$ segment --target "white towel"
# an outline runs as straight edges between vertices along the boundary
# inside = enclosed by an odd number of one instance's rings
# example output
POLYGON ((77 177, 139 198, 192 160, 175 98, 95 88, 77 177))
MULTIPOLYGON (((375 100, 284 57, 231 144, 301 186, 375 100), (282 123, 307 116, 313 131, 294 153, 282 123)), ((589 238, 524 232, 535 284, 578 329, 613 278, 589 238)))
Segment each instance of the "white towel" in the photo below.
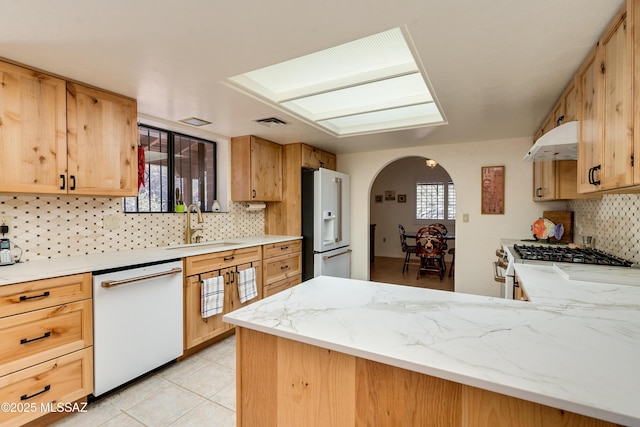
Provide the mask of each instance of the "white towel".
POLYGON ((256 281, 255 271, 255 267, 245 269, 239 271, 238 289, 239 293, 240 302, 243 303, 252 299, 258 296, 256 281))
POLYGON ((207 279, 201 281, 201 313, 203 319, 220 313, 223 311, 224 297, 224 280, 223 276, 218 276, 207 279))

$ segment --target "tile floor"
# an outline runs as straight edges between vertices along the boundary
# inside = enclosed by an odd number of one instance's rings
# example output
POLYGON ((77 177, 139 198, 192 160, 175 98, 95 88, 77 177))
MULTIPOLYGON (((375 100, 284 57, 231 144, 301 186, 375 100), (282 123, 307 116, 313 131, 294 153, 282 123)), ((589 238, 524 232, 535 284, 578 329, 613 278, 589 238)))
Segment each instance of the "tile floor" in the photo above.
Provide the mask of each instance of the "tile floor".
POLYGON ((136 427, 145 426, 156 427, 163 426, 234 427, 236 422, 235 411, 236 392, 235 383, 235 334, 189 357, 97 401, 87 406, 87 412, 73 414, 53 424, 54 427, 67 427, 71 426, 86 427, 101 426, 136 427))

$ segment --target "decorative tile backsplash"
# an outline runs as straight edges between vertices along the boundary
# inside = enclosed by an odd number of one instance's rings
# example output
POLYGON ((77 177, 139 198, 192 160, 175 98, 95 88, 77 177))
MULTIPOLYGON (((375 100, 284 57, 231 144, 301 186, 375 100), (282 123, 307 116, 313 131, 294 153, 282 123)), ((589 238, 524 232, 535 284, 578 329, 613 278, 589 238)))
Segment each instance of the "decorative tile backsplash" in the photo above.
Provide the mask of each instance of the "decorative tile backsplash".
POLYGON ((575 228, 574 241, 580 243, 583 235, 592 235, 596 248, 640 264, 640 194, 621 194, 619 195, 604 195, 601 200, 573 200, 568 203, 570 210, 574 211, 575 228))
MULTIPOLYGON (((0 196, 0 218, 8 218, 10 223, 9 238, 23 250, 22 261, 26 261, 114 251, 180 244, 184 243, 186 222, 186 214, 126 214, 122 213, 122 198, 104 198, 61 196, 34 196, 0 196), (103 228, 103 218, 107 215, 117 218, 119 227, 112 229, 103 228)), ((204 223, 196 225, 203 228, 203 241, 221 240, 228 238, 264 234, 264 211, 247 211, 242 203, 230 202, 228 213, 203 213, 204 223)), ((196 228, 195 214, 191 219, 196 228)))

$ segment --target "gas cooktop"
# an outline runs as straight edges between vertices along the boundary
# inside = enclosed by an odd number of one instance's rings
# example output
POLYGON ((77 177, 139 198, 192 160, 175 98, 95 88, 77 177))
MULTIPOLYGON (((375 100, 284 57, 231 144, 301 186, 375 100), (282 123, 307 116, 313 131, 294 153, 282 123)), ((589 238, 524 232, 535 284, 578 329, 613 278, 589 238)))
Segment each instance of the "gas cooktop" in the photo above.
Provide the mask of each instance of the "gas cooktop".
POLYGON ((558 262, 589 264, 629 267, 633 265, 633 263, 624 259, 617 257, 595 249, 587 248, 575 248, 552 246, 516 245, 515 244, 514 250, 522 260, 558 262))

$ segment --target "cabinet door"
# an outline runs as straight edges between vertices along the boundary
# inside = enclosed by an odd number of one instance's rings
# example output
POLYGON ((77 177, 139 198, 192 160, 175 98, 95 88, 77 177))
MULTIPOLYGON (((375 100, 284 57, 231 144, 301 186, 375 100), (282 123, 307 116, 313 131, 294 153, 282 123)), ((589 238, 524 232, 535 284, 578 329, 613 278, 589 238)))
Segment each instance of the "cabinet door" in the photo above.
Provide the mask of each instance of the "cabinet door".
POLYGON ((216 336, 228 330, 230 326, 222 321, 222 317, 225 313, 224 309, 221 313, 206 318, 202 318, 201 313, 201 289, 202 285, 201 280, 217 276, 223 276, 225 281, 225 306, 228 300, 227 291, 230 274, 234 269, 229 268, 215 271, 200 275, 190 276, 186 278, 184 289, 184 346, 185 350, 191 348, 216 336))
MULTIPOLYGON (((533 179, 534 183, 533 192, 533 200, 536 201, 551 200, 555 198, 555 169, 553 161, 535 161, 533 167, 533 179)), ((536 140, 555 127, 556 112, 557 108, 554 108, 544 121, 538 133, 536 134, 535 139, 536 140)))
POLYGON ((632 61, 631 55, 632 47, 632 40, 630 27, 628 31, 626 14, 623 14, 605 34, 600 43, 601 59, 601 79, 603 98, 603 147, 602 168, 600 173, 601 189, 615 189, 633 185, 633 168, 632 164, 633 148, 633 118, 632 75, 631 71, 632 61))
POLYGON ((539 201, 552 200, 556 199, 556 161, 539 161, 534 163, 534 201, 539 201))
POLYGON ((0 187, 2 192, 25 193, 44 193, 48 194, 67 193, 63 182, 66 176, 67 159, 65 82, 63 80, 11 64, 0 62, 0 187))
POLYGON ((137 196, 137 152, 138 138, 136 101, 130 99, 73 83, 67 83, 68 147, 69 156, 68 165, 69 193, 81 195, 126 196, 137 196))
POLYGON ((593 169, 601 164, 601 143, 602 139, 600 113, 601 107, 598 84, 600 77, 600 64, 596 57, 596 47, 591 52, 578 72, 577 78, 579 103, 578 107, 579 123, 578 164, 578 180, 577 187, 579 193, 586 193, 599 190, 599 185, 592 184, 597 171, 593 169))
POLYGON ((282 201, 282 146, 256 137, 252 137, 251 144, 251 176, 252 190, 251 199, 261 201, 282 201))
POLYGON ((321 154, 320 163, 321 161, 321 167, 332 170, 336 170, 336 158, 335 154, 330 153, 322 151, 321 154))
POLYGON ((321 150, 307 145, 302 143, 302 167, 314 169, 321 167, 321 150))
POLYGON ((226 288, 225 293, 225 299, 227 303, 225 309, 225 313, 230 312, 262 299, 263 292, 262 277, 262 267, 261 262, 252 262, 254 263, 241 264, 231 271, 231 277, 230 282, 226 288), (256 297, 243 303, 240 302, 239 289, 238 290, 239 280, 239 271, 252 267, 255 267, 255 274, 256 286, 258 294, 256 297))
POLYGON ((562 97, 562 101, 564 105, 564 118, 563 123, 577 120, 578 97, 577 88, 575 83, 575 79, 572 79, 563 93, 562 97))

